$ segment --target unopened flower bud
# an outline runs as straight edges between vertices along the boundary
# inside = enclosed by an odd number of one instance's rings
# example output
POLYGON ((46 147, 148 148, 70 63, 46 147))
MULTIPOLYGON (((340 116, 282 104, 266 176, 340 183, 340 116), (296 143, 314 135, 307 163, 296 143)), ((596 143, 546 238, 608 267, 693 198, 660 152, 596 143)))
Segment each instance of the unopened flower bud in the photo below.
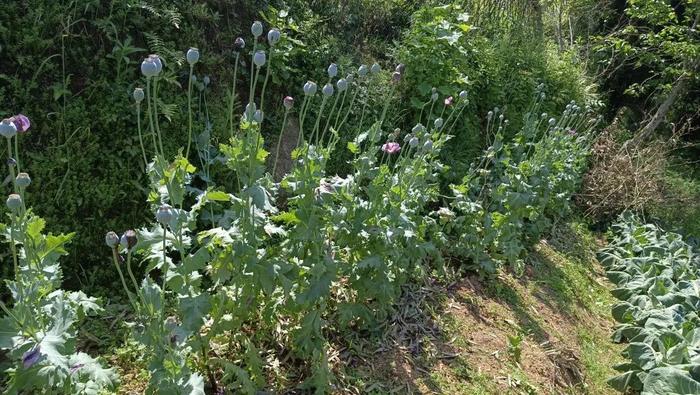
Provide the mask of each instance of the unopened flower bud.
POLYGON ((348 83, 346 79, 341 78, 341 79, 337 81, 336 85, 338 89, 339 92, 342 92, 346 90, 348 85, 348 83))
POLYGON ((283 100, 283 104, 284 106, 287 110, 291 110, 293 107, 294 103, 294 99, 290 96, 286 96, 283 100))
POLYGON ((433 92, 431 95, 431 101, 435 102, 437 101, 439 96, 437 92, 433 92))
POLYGON ((10 118, 11 120, 14 124, 16 128, 18 133, 23 133, 27 131, 30 127, 31 123, 28 117, 22 114, 18 114, 10 118))
POLYGON ((145 96, 144 92, 142 88, 135 88, 133 92, 133 97, 137 104, 144 100, 145 96))
POLYGON ((271 46, 275 45, 280 41, 281 35, 279 30, 275 28, 274 28, 269 31, 267 36, 268 42, 271 46))
POLYGON ((264 51, 257 51, 254 56, 253 60, 256 66, 261 67, 265 64, 266 60, 266 55, 264 51))
POLYGON ((331 63, 328 68, 327 71, 329 78, 334 78, 336 75, 337 77, 338 69, 338 68, 336 64, 335 63, 331 63))
POLYGON ((35 347, 25 352, 22 357, 22 363, 25 370, 29 369, 41 360, 42 356, 39 345, 36 345, 35 347))
POLYGON ((256 21, 252 24, 251 28, 251 32, 253 35, 256 38, 262 35, 263 31, 263 26, 261 22, 260 21, 256 21))
POLYGON ((462 101, 463 100, 467 99, 468 95, 467 91, 463 90, 459 93, 459 97, 462 101))
POLYGON ((148 78, 154 77, 158 75, 157 66, 153 61, 147 58, 142 62, 141 67, 141 71, 144 76, 148 78))
POLYGON ((133 230, 128 230, 121 236, 120 241, 120 245, 126 250, 130 250, 134 248, 137 243, 137 235, 135 231, 133 230))
POLYGON ((423 132, 425 129, 425 128, 422 124, 418 123, 412 128, 412 132, 415 134, 423 132))
POLYGON ((17 164, 16 160, 13 158, 8 158, 6 162, 8 166, 13 167, 15 167, 17 164))
POLYGON ((306 96, 311 96, 315 95, 317 90, 317 84, 311 81, 309 81, 304 85, 303 89, 306 96))
POLYGON ((370 71, 372 72, 370 73, 376 74, 380 72, 381 70, 381 68, 379 64, 378 63, 374 63, 371 67, 370 71))
POLYGON ((31 181, 30 177, 27 173, 23 172, 22 172, 17 175, 15 182, 16 185, 21 188, 25 188, 30 185, 31 181))
POLYGON ((444 122, 442 118, 437 118, 436 120, 435 118, 434 125, 435 129, 440 129, 443 125, 444 122))
POLYGON ((405 65, 403 64, 398 64, 395 69, 395 71, 401 74, 403 74, 405 70, 405 65))
POLYGON ((323 87, 322 92, 324 96, 328 97, 332 96, 334 92, 334 88, 332 84, 328 83, 323 87))
POLYGON ((109 231, 106 235, 105 237, 105 241, 108 247, 113 248, 117 248, 115 247, 119 244, 120 240, 119 236, 114 232, 113 231, 109 231))
POLYGON ((354 80, 354 75, 352 74, 348 74, 346 77, 346 79, 348 83, 352 83, 354 80))
POLYGON ((555 125, 556 121, 554 118, 550 118, 549 121, 549 125, 551 126, 555 125))
POLYGON ((262 123, 263 119, 263 112, 260 110, 256 110, 253 116, 253 118, 258 124, 262 123))
POLYGON ((396 83, 400 82, 400 81, 402 77, 401 73, 395 71, 395 72, 392 73, 392 82, 396 83))
POLYGON ((156 220, 161 224, 165 225, 169 224, 173 217, 173 212, 172 207, 166 204, 162 204, 158 209, 156 213, 156 220))
POLYGON ((424 143, 423 148, 423 150, 427 152, 428 151, 432 150, 433 146, 433 144, 432 140, 428 140, 424 143))
POLYGON ((209 76, 207 75, 205 75, 203 79, 203 83, 206 87, 207 86, 209 85, 211 81, 209 76))
POLYGON ((238 53, 239 52, 245 48, 245 42, 243 38, 239 37, 234 41, 234 47, 233 45, 234 52, 238 53))
POLYGON ((411 137, 409 141, 409 146, 413 148, 416 148, 419 144, 419 139, 416 137, 411 137))
POLYGON ((193 47, 189 49, 188 50, 186 54, 186 59, 188 63, 188 64, 193 65, 199 61, 200 56, 199 49, 193 47))
POLYGON ((3 119, 0 123, 0 135, 8 139, 14 137, 17 133, 17 129, 15 124, 9 119, 3 119))

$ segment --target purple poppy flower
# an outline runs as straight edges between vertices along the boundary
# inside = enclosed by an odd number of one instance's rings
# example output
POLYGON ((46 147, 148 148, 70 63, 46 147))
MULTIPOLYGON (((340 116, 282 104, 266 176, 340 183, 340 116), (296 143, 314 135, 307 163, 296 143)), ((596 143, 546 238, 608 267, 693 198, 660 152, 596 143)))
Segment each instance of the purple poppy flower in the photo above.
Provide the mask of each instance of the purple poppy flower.
POLYGON ((31 124, 31 123, 28 117, 22 114, 18 114, 14 116, 11 119, 15 126, 17 130, 17 132, 21 133, 25 132, 30 128, 31 124))
POLYGON ((290 96, 286 96, 283 100, 284 107, 288 110, 291 110, 294 104, 294 99, 290 96))
POLYGON ((576 130, 574 129, 569 129, 568 132, 569 135, 574 136, 577 134, 576 130))
POLYGON ((453 102, 453 98, 451 95, 444 100, 444 105, 447 106, 451 106, 453 102))
POLYGON ((83 364, 75 364, 77 365, 73 365, 70 369, 70 374, 74 374, 76 372, 85 365, 83 364))
POLYGON ((22 358, 23 368, 28 369, 35 365, 41 358, 40 348, 37 344, 37 346, 23 354, 22 358))
POLYGON ((401 148, 399 143, 395 142, 388 142, 384 144, 383 143, 382 149, 384 152, 391 155, 392 154, 399 152, 401 148))

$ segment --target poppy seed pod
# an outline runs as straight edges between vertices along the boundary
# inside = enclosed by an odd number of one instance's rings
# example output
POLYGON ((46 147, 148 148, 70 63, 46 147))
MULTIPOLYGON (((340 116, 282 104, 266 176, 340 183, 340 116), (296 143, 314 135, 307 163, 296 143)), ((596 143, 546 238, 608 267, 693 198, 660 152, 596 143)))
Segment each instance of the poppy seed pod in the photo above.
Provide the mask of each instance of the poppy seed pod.
POLYGON ((267 36, 268 42, 271 46, 273 46, 277 44, 280 40, 281 36, 280 32, 278 29, 274 28, 269 31, 267 36))
POLYGON ((263 26, 261 22, 260 21, 256 21, 252 24, 251 28, 251 32, 253 35, 256 38, 262 35, 263 31, 263 26))
POLYGON ((30 128, 31 124, 29 118, 22 114, 17 114, 11 118, 11 120, 14 124, 16 128, 18 133, 22 133, 27 131, 30 128))
POLYGON ((494 113, 492 112, 494 111, 489 111, 487 114, 487 119, 490 120, 492 119, 494 113))
POLYGON ((197 78, 196 75, 192 75, 190 79, 190 80, 193 84, 197 82, 197 78))
POLYGON ((199 61, 200 55, 199 51, 197 48, 191 47, 193 48, 189 48, 186 54, 186 59, 188 63, 188 64, 193 65, 199 61))
POLYGON ((381 68, 379 64, 377 63, 375 63, 371 66, 370 71, 371 73, 376 74, 380 72, 381 70, 381 68))
POLYGON ((142 62, 141 67, 141 71, 144 76, 148 78, 154 77, 158 75, 157 66, 154 61, 148 58, 147 58, 142 62))
POLYGON ((162 70, 163 64, 161 58, 156 54, 152 54, 147 58, 151 59, 156 66, 157 73, 155 74, 160 74, 162 70))
POLYGON ((425 129, 423 125, 419 123, 412 128, 412 132, 415 134, 423 132, 425 129))
POLYGON ((347 80, 342 78, 341 79, 337 81, 336 85, 338 89, 339 92, 342 92, 346 90, 348 86, 347 80))
POLYGON ((287 111, 292 109, 294 104, 294 100, 293 97, 290 96, 286 96, 283 100, 283 104, 287 111))
POLYGON ((266 55, 264 51, 257 51, 254 56, 253 60, 256 66, 261 67, 265 64, 266 60, 266 55))
POLYGON ((327 71, 329 78, 334 78, 338 73, 338 67, 335 63, 331 63, 328 67, 327 71))
POLYGON ((120 241, 120 239, 118 235, 114 232, 112 231, 108 231, 105 237, 105 242, 109 248, 116 248, 120 241))
POLYGON ((120 245, 126 250, 130 250, 134 248, 138 241, 136 232, 133 230, 128 230, 121 236, 120 241, 120 245))
POLYGON ((440 129, 443 125, 444 122, 442 118, 437 118, 436 120, 435 118, 434 125, 435 129, 440 129))
POLYGON ((392 82, 396 83, 400 82, 402 76, 400 72, 395 71, 395 72, 392 73, 392 82))
POLYGON ((348 83, 352 83, 354 81, 354 77, 353 74, 348 74, 346 77, 346 79, 348 83))
POLYGON ((156 216, 156 220, 161 224, 166 225, 172 220, 173 216, 173 211, 171 206, 166 204, 162 204, 158 209, 155 216, 156 216))
POLYGON ((211 81, 209 76, 207 75, 206 76, 205 75, 203 79, 203 83, 206 87, 207 86, 209 85, 211 81))
POLYGON ((31 184, 31 179, 27 173, 23 172, 22 172, 17 175, 17 176, 15 180, 15 184, 19 187, 21 188, 25 188, 31 184))
POLYGON ((416 137, 411 137, 409 141, 409 146, 413 148, 416 148, 419 144, 419 139, 416 137))
POLYGON ((401 74, 403 74, 405 70, 405 65, 403 64, 398 64, 395 69, 395 71, 401 74))
POLYGON ((263 119, 263 112, 260 110, 256 110, 253 116, 254 121, 258 123, 258 124, 262 123, 263 119))
POLYGON ((233 46, 234 52, 239 52, 243 49, 245 48, 245 42, 243 38, 239 37, 234 41, 234 48, 233 46))
POLYGON ((369 70, 368 66, 363 64, 358 69, 358 74, 361 78, 362 77, 366 76, 369 71, 369 70))
POLYGON ((317 84, 311 81, 307 81, 303 88, 305 95, 310 96, 312 96, 316 94, 317 88, 317 84))
POLYGON ((432 150, 433 146, 433 144, 432 140, 428 140, 424 143, 423 148, 423 150, 427 152, 428 151, 432 150))
POLYGON ((322 92, 324 96, 328 97, 332 96, 334 92, 334 88, 332 84, 329 83, 323 86, 322 92))
POLYGON ((20 195, 16 194, 9 194, 7 201, 6 199, 6 204, 9 209, 14 212, 19 210, 19 209, 22 205, 22 200, 20 195))
POLYGON ((556 121, 554 118, 550 118, 549 121, 549 125, 551 126, 555 125, 556 121))
POLYGON ((14 137, 17 133, 17 129, 15 124, 9 119, 3 119, 0 123, 0 135, 9 139, 10 138, 14 137))
POLYGON ((467 99, 468 94, 467 91, 463 90, 459 93, 459 97, 462 101, 463 100, 467 99))
POLYGON ((133 92, 133 97, 137 104, 144 100, 145 96, 144 92, 142 88, 135 88, 133 92))
POLYGON ((435 102, 437 101, 439 96, 437 92, 433 92, 431 95, 431 101, 435 102))
POLYGON ((15 167, 17 164, 16 160, 13 158, 8 158, 6 162, 7 165, 11 167, 15 167))

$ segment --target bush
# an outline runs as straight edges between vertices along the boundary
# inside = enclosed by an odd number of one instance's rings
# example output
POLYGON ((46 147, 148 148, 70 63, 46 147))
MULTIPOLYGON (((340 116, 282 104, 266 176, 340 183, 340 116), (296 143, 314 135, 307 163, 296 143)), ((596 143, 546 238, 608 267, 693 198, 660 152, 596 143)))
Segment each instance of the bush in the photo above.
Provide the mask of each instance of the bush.
POLYGON ((486 136, 477 132, 484 129, 484 115, 495 107, 508 103, 502 110, 512 122, 512 130, 518 131, 522 124, 522 120, 533 100, 531 94, 541 82, 547 86, 547 99, 542 106, 542 112, 560 113, 571 99, 587 104, 590 94, 584 91, 583 72, 572 53, 558 53, 539 36, 519 35, 517 29, 497 35, 486 36, 480 26, 472 25, 469 8, 454 4, 436 7, 425 6, 414 14, 411 27, 403 36, 394 54, 395 58, 406 65, 406 89, 402 92, 406 103, 410 103, 408 118, 410 122, 417 121, 421 109, 432 88, 437 88, 441 98, 455 95, 463 89, 468 91, 471 102, 460 125, 455 132, 456 140, 444 151, 446 163, 453 167, 448 177, 448 182, 456 182, 486 143, 486 136))

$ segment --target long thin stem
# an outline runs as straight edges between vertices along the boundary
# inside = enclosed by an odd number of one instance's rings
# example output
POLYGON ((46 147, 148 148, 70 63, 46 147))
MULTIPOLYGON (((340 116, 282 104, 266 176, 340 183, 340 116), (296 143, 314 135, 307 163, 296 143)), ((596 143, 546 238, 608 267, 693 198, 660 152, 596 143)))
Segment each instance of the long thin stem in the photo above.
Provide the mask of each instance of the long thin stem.
POLYGON ((250 105, 253 101, 254 95, 254 82, 255 68, 254 57, 256 52, 257 46, 257 38, 254 39, 254 43, 253 50, 251 56, 251 67, 250 82, 249 103, 250 105))
POLYGON ((17 193, 17 189, 15 171, 13 164, 9 162, 12 158, 12 145, 11 138, 7 139, 8 146, 7 150, 8 158, 8 167, 11 177, 11 181, 13 185, 13 190, 16 194, 17 193))
POLYGON ((21 171, 20 159, 18 146, 19 134, 17 134, 14 139, 15 156, 14 160, 15 158, 17 168, 17 172, 20 173, 21 171))
POLYGON ((264 109, 264 101, 265 93, 268 81, 271 71, 272 67, 273 53, 274 52, 272 47, 270 47, 269 52, 269 58, 267 63, 267 67, 266 74, 261 93, 260 102, 260 110, 264 112, 263 107, 264 109))
POLYGON ((230 132, 230 136, 233 137, 234 133, 233 110, 235 100, 235 96, 237 79, 237 75, 239 60, 240 53, 236 53, 235 60, 233 80, 232 87, 230 95, 229 108, 229 112, 228 117, 230 132))
POLYGON ((328 116, 320 138, 319 143, 322 144, 325 137, 325 135, 329 127, 332 117, 337 105, 341 95, 338 93, 335 98, 333 105, 330 112, 328 116))
MULTIPOLYGON (((316 140, 317 138, 318 140, 317 131, 318 129, 320 124, 320 120, 323 114, 323 111, 325 107, 327 100, 327 96, 323 95, 322 103, 313 128, 309 141, 313 141, 314 139, 315 134, 316 136, 316 140)), ((319 141, 315 140, 315 145, 317 145, 318 147, 318 142, 319 141)))
POLYGON ((297 142, 297 146, 298 148, 303 140, 304 130, 303 132, 304 121, 308 99, 310 97, 306 96, 305 97, 300 110, 299 131, 297 142))
POLYGON ((151 79, 149 76, 147 79, 147 109, 149 120, 149 126, 151 134, 153 140, 154 150, 157 157, 160 156, 157 143, 156 136, 156 131, 154 123, 152 105, 152 96, 151 83, 151 79))
POLYGON ((157 84, 158 80, 154 78, 153 93, 154 115, 156 128, 161 155, 165 159, 165 155, 163 147, 162 136, 161 131, 159 125, 159 121, 157 103, 157 84))
POLYGON ((163 280, 162 278, 161 296, 163 304, 161 315, 161 322, 163 322, 165 318, 165 309, 166 287, 167 275, 169 267, 168 267, 166 251, 166 245, 167 227, 163 224, 163 241, 162 245, 163 253, 163 261, 162 272, 163 280))
POLYGON ((19 269, 17 253, 14 238, 14 228, 16 224, 15 221, 15 217, 14 212, 12 215, 11 213, 12 225, 10 232, 11 251, 13 258, 15 278, 18 279, 19 277, 19 269))
POLYGON ((279 135, 276 150, 272 173, 273 178, 275 177, 277 164, 279 156, 282 137, 283 137, 284 131, 287 121, 289 110, 286 110, 284 114, 282 125, 279 135))
POLYGON ((350 114, 351 113, 355 102, 360 90, 360 87, 358 86, 355 91, 352 98, 347 111, 345 115, 340 123, 337 127, 336 130, 340 130, 347 120, 350 114))
POLYGON ((146 154, 142 136, 141 115, 141 108, 140 103, 136 103, 137 109, 137 126, 140 146, 141 148, 144 161, 145 169, 149 168, 148 167, 148 163, 147 156, 146 154))
POLYGON ((192 137, 192 106, 191 102, 192 80, 194 64, 191 64, 190 67, 188 83, 188 139, 186 153, 185 158, 189 158, 189 154, 191 145, 192 137))
POLYGON ((113 260, 117 269, 122 284, 135 313, 137 310, 138 304, 134 300, 132 294, 129 289, 126 282, 119 264, 119 259, 117 249, 115 246, 112 250, 113 260))
POLYGON ((145 305, 146 305, 145 300, 141 292, 131 267, 132 251, 128 249, 127 256, 127 270, 137 294, 144 304, 145 305))

